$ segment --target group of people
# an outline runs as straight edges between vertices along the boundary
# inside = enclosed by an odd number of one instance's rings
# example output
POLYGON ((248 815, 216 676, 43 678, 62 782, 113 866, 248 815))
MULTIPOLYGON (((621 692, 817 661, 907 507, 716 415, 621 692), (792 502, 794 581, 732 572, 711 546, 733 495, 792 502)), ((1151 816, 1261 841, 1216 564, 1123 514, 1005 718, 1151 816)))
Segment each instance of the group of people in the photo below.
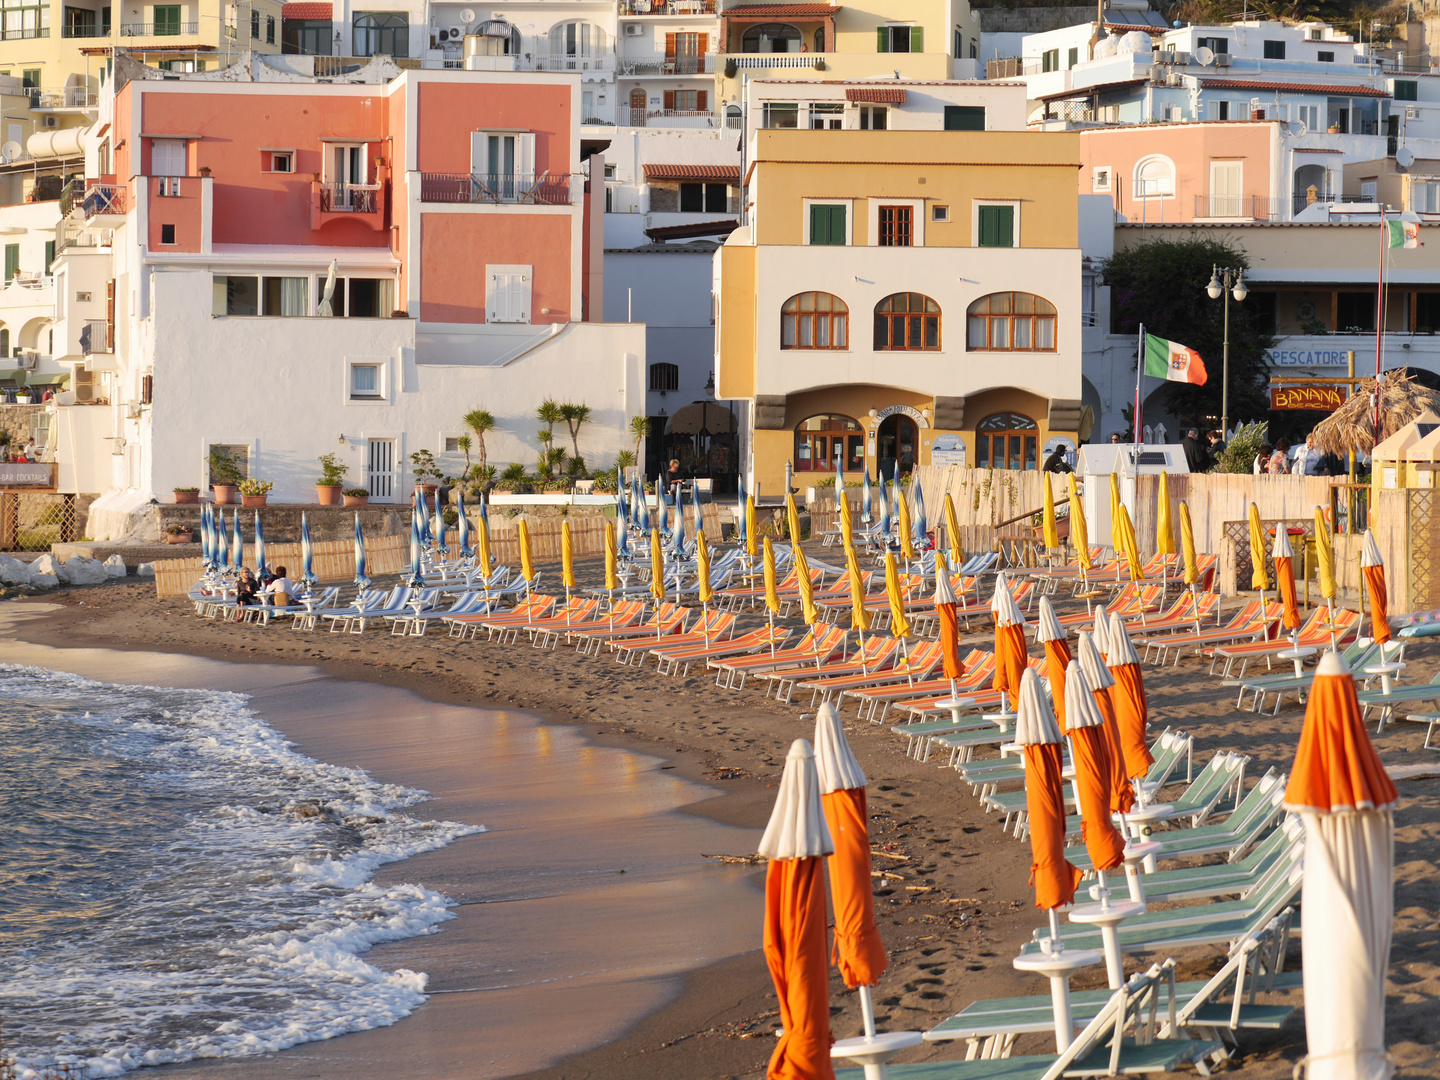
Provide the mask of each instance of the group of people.
POLYGON ((1335 476, 1347 473, 1347 466, 1338 456, 1321 450, 1315 443, 1314 433, 1306 436, 1304 444, 1292 446, 1288 439, 1281 438, 1274 444, 1262 443, 1252 465, 1253 474, 1335 476))
POLYGON ((20 464, 39 462, 41 458, 35 439, 32 437, 22 444, 0 447, 0 462, 20 464))
MULTIPOLYGON (((236 600, 239 607, 268 603, 276 607, 286 607, 304 591, 303 587, 288 578, 287 567, 277 566, 259 578, 249 567, 242 567, 236 582, 237 593, 236 600)), ((241 616, 237 610, 237 622, 241 616)))

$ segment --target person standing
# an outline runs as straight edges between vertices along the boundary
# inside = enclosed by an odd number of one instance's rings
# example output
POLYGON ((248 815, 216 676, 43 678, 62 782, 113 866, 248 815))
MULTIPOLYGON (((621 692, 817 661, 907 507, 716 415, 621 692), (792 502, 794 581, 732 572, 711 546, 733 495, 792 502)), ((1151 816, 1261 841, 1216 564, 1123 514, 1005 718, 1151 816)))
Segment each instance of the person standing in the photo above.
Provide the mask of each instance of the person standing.
POLYGON ((1191 427, 1187 432, 1181 443, 1189 470, 1192 474, 1206 472, 1212 464, 1209 458, 1209 454, 1204 445, 1200 442, 1198 429, 1191 427))
POLYGON ((1304 475, 1311 476, 1325 474, 1326 455, 1316 445, 1315 437, 1313 432, 1306 436, 1304 447, 1300 452, 1298 456, 1300 467, 1297 471, 1304 475))

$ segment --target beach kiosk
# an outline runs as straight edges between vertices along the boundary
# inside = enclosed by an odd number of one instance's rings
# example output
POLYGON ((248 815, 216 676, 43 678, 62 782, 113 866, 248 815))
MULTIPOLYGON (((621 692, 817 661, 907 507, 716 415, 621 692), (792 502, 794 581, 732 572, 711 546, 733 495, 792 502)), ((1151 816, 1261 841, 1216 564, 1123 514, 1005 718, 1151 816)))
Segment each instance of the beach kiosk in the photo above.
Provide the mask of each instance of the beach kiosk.
POLYGON ((1076 473, 1085 482, 1082 497, 1091 543, 1113 547, 1111 530, 1109 477, 1112 472, 1118 475, 1121 500, 1134 520, 1136 516, 1136 476, 1157 474, 1188 475, 1190 471, 1181 444, 1110 444, 1082 445, 1078 453, 1076 473))
POLYGON ((1372 484, 1376 490, 1391 490, 1435 487, 1434 476, 1436 470, 1440 470, 1440 416, 1427 410, 1378 444, 1372 452, 1372 484))

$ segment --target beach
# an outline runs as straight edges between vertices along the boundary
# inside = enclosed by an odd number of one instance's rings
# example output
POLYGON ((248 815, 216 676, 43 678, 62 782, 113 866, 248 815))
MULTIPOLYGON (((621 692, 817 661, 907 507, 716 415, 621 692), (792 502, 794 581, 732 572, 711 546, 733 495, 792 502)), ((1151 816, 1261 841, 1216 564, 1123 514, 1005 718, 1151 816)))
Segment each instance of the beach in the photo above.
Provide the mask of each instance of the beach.
MULTIPOLYGON (((489 832, 381 869, 378 880, 419 881, 459 902, 458 917, 433 934, 375 947, 366 958, 381 968, 406 967, 430 973, 430 1000, 397 1024, 256 1058, 205 1061, 162 1069, 178 1076, 667 1077, 688 1080, 762 1075, 776 1024, 774 993, 759 950, 763 868, 706 856, 747 857, 758 843, 789 742, 813 732, 813 710, 766 699, 759 691, 720 691, 702 670, 678 679, 560 651, 452 640, 440 632, 421 639, 292 632, 201 621, 183 599, 157 600, 148 583, 83 588, 4 606, 7 661, 56 666, 69 656, 91 677, 163 683, 197 658, 222 661, 209 674, 260 665, 279 688, 286 668, 305 673, 274 694, 307 704, 272 722, 305 753, 436 794, 421 810, 494 829, 541 816, 564 841, 541 849, 517 841, 500 859, 514 879, 509 896, 476 890, 475 868, 498 846, 489 832), (583 798, 586 758, 608 755, 643 774, 647 797, 635 805, 607 782, 583 798), (513 761, 515 788, 477 790, 465 762, 476 751, 513 761), (423 723, 407 722, 404 708, 377 706, 390 693, 424 699, 423 723), (509 720, 519 734, 477 728, 477 711, 509 720), (140 674, 126 656, 161 654, 140 674), (538 775, 533 764, 549 756, 561 767, 538 775)), ((1014 971, 1010 962, 1041 921, 1028 884, 1030 848, 1004 832, 954 771, 906 758, 902 739, 849 713, 846 731, 869 780, 877 920, 891 960, 875 995, 881 1028, 926 1030, 975 999, 1041 993, 1044 987, 1014 971)), ((1396 920, 1387 1017, 1389 1047, 1403 1075, 1440 1076, 1433 1018, 1440 982, 1440 945, 1434 932, 1440 900, 1440 778, 1401 779, 1396 824, 1396 920)), ((1196 736, 1196 767, 1223 749, 1249 754, 1248 779, 1290 765, 1304 714, 1292 702, 1275 717, 1235 711, 1233 694, 1190 659, 1176 669, 1144 668, 1154 732, 1168 725, 1196 736)), ((1247 1077, 1287 1077, 1305 1048, 1299 1017, 1278 1033, 1246 1032, 1235 1066, 1247 1077)), ((1375 740, 1386 765, 1428 764, 1423 725, 1396 724, 1375 740)), ((859 1003, 832 978, 832 1023, 838 1038, 859 1032, 859 1003)), ((1177 953, 1181 978, 1219 969, 1224 951, 1216 946, 1177 953)), ((1424 645, 1407 653, 1413 680, 1434 676, 1439 653, 1424 645)), ((963 1057, 963 1046, 924 1046, 898 1060, 963 1057)), ((1079 972, 1076 987, 1103 986, 1103 970, 1079 972)), ((1044 1052, 1046 1038, 1022 1037, 1015 1052, 1044 1052)), ((966 644, 988 645, 979 623, 966 644)))

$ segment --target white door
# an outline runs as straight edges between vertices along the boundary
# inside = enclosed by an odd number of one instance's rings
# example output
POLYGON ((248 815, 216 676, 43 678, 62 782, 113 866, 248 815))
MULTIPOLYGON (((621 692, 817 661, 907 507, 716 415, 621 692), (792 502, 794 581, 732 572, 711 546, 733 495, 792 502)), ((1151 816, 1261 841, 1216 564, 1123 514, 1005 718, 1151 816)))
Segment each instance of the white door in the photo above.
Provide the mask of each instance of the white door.
POLYGON ((1242 163, 1238 161, 1211 161, 1211 217, 1234 218, 1243 216, 1242 171, 1242 163))
POLYGON ((396 451, 396 441, 392 439, 379 439, 373 438, 368 440, 366 486, 371 497, 380 501, 393 500, 397 486, 397 479, 395 473, 396 451))

